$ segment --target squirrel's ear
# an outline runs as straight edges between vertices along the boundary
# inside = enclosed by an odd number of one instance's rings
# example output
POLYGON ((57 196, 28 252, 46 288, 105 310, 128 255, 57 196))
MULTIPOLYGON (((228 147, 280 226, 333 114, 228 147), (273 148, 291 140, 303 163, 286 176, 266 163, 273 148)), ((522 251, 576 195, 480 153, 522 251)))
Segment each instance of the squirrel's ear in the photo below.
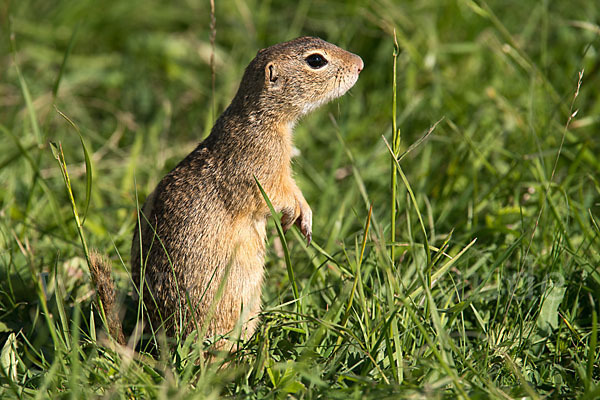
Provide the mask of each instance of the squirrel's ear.
POLYGON ((278 70, 276 66, 273 62, 269 62, 265 68, 265 80, 268 87, 275 89, 281 88, 281 79, 279 79, 279 75, 278 70))

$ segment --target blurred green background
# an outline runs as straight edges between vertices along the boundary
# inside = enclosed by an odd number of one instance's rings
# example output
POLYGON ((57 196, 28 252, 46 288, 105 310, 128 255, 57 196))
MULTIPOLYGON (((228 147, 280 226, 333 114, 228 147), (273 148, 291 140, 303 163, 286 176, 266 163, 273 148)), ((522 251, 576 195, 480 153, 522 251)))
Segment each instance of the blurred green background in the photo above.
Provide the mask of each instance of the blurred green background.
MULTIPOLYGON (((233 97, 245 67, 260 48, 303 35, 318 36, 362 56, 366 66, 350 93, 303 119, 294 132, 300 154, 294 161, 295 176, 314 213, 314 242, 322 249, 305 249, 296 231, 288 235, 293 265, 305 297, 303 307, 306 316, 342 326, 343 316, 325 314, 337 301, 352 310, 345 323, 375 360, 371 366, 317 351, 304 367, 289 373, 291 381, 257 372, 264 366, 257 361, 250 378, 213 385, 217 393, 309 396, 313 393, 363 393, 386 381, 389 395, 464 396, 454 377, 460 377, 467 393, 493 396, 554 396, 598 395, 597 300, 600 293, 600 95, 600 3, 593 1, 483 1, 479 0, 367 1, 216 1, 214 49, 211 43, 210 1, 111 0, 107 1, 6 0, 0 6, 0 341, 13 340, 3 359, 13 354, 23 360, 13 376, 5 367, 3 393, 15 393, 14 385, 34 390, 42 381, 57 389, 61 380, 47 375, 57 346, 49 340, 34 282, 43 277, 47 297, 63 296, 69 316, 75 307, 89 307, 93 293, 63 180, 48 142, 62 143, 79 211, 85 210, 86 170, 79 135, 55 109, 59 109, 80 129, 94 165, 90 205, 84 227, 89 245, 112 257, 119 290, 124 294, 132 291, 127 272, 130 243, 135 221, 136 195, 141 203, 157 182, 207 135, 215 119, 233 97), (452 361, 441 362, 407 312, 392 320, 394 298, 420 284, 418 271, 434 272, 441 264, 427 263, 417 213, 422 214, 429 244, 454 257, 476 237, 478 241, 431 285, 431 298, 410 298, 418 319, 452 361), (400 47, 397 62, 397 120, 403 153, 441 119, 434 131, 400 161, 420 208, 414 209, 401 182, 397 188, 395 267, 388 258, 391 207, 390 156, 381 135, 392 141, 394 31, 400 47), (357 300, 350 299, 367 212, 373 204, 373 218, 357 300), (454 311, 437 324, 430 308, 454 311), (44 363, 31 349, 49 354, 44 363), (214 92, 212 86, 211 55, 214 59, 214 92), (585 70, 574 102, 580 72, 585 70)), ((279 244, 271 227, 264 298, 266 311, 293 298, 279 244)), ((294 360, 311 336, 264 333, 288 342, 272 339, 268 365, 294 360)), ((332 328, 322 338, 331 348, 343 331, 332 328)), ((105 395, 103 383, 95 383, 88 390, 105 395)), ((276 314, 264 316, 279 327, 276 314)), ((157 389, 166 383, 155 378, 157 389)))

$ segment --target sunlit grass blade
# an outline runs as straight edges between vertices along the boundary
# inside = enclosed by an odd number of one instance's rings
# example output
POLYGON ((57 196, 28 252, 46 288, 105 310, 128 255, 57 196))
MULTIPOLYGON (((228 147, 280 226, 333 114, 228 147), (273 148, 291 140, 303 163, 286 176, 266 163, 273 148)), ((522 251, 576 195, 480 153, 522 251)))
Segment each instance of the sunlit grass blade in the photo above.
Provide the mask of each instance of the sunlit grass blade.
MULTIPOLYGON (((478 238, 475 238, 467 245, 455 256, 445 263, 431 275, 431 287, 435 286, 435 282, 439 280, 466 252, 468 250, 474 245, 478 238)), ((422 292, 424 288, 422 287, 418 287, 410 293, 409 297, 414 298, 422 292)))
MULTIPOLYGON (((363 260, 364 253, 367 241, 370 224, 371 217, 372 213, 372 207, 371 205, 365 224, 363 238, 359 254, 360 254, 356 264, 355 275, 353 286, 351 290, 348 302, 341 322, 341 326, 345 327, 347 323, 349 317, 356 291, 360 284, 360 290, 362 290, 361 267, 363 260)), ((337 343, 338 347, 341 343, 341 337, 339 337, 337 343)), ((364 294, 360 296, 362 300, 364 298, 364 294)))
POLYGON ((428 237, 427 231, 424 224, 422 216, 419 209, 418 203, 411 187, 406 176, 403 171, 394 152, 387 141, 383 135, 382 138, 392 157, 399 174, 407 190, 418 217, 424 240, 425 246, 424 245, 427 258, 427 265, 429 266, 431 263, 431 256, 428 237))
POLYGON ((301 305, 299 300, 300 298, 294 272, 292 266, 289 251, 283 230, 277 213, 262 186, 256 177, 254 177, 256 183, 271 213, 279 238, 281 242, 289 281, 292 286, 293 293, 296 304, 297 312, 301 314, 301 305))
MULTIPOLYGON (((93 179, 92 164, 90 156, 84 140, 82 135, 79 129, 76 124, 55 106, 55 111, 66 120, 73 128, 77 133, 79 137, 84 155, 86 170, 86 195, 85 206, 83 216, 81 220, 81 227, 83 227, 89 208, 91 200, 92 184, 93 179)), ((66 170, 66 164, 65 166, 65 172, 66 170)))

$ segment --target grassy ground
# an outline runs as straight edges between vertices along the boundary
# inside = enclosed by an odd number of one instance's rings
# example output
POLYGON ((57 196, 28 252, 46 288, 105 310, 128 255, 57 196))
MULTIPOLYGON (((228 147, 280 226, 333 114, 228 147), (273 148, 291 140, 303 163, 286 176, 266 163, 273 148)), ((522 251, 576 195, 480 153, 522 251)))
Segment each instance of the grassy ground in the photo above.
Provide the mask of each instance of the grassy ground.
POLYGON ((402 2, 389 0, 336 2, 226 1, 216 3, 216 41, 212 52, 209 1, 161 2, 157 0, 85 1, 12 0, 0 4, 0 397, 133 397, 184 398, 198 397, 389 398, 598 398, 600 394, 600 358, 597 317, 600 298, 600 5, 593 1, 536 2, 475 0, 402 2), (243 345, 228 369, 199 364, 202 344, 181 342, 155 353, 131 354, 111 348, 93 302, 93 292, 80 238, 112 258, 129 334, 136 321, 128 271, 130 242, 135 222, 136 196, 143 200, 161 178, 203 138, 235 92, 244 68, 259 48, 304 34, 317 35, 363 56, 366 67, 352 92, 302 121, 295 132, 297 180, 314 212, 314 244, 306 249, 297 230, 286 234, 295 280, 291 282, 275 229, 271 223, 262 323, 255 337, 243 345), (56 154, 62 149, 82 229, 77 223, 56 154), (77 130, 81 133, 93 172, 91 176, 77 130), (210 60, 213 53, 216 74, 213 92, 210 60), (398 44, 394 82, 394 29, 398 44), (395 164, 382 135, 399 157, 395 164))

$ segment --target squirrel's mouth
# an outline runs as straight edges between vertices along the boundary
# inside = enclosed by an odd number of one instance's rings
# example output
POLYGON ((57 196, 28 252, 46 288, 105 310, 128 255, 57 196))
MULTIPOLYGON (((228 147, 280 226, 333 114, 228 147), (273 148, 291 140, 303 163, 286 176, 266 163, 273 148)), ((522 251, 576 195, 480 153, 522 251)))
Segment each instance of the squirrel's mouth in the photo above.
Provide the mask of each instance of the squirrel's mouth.
POLYGON ((360 69, 354 74, 339 74, 335 81, 334 86, 329 92, 328 95, 325 96, 312 102, 307 102, 304 106, 301 112, 302 115, 306 115, 308 113, 329 102, 342 96, 350 89, 355 85, 359 77, 360 69))
POLYGON ((364 66, 361 58, 357 56, 360 63, 357 63, 357 67, 354 74, 339 74, 339 76, 336 80, 336 85, 332 93, 332 97, 328 100, 332 100, 336 98, 340 97, 346 93, 350 89, 355 85, 358 80, 360 72, 361 72, 364 66))

